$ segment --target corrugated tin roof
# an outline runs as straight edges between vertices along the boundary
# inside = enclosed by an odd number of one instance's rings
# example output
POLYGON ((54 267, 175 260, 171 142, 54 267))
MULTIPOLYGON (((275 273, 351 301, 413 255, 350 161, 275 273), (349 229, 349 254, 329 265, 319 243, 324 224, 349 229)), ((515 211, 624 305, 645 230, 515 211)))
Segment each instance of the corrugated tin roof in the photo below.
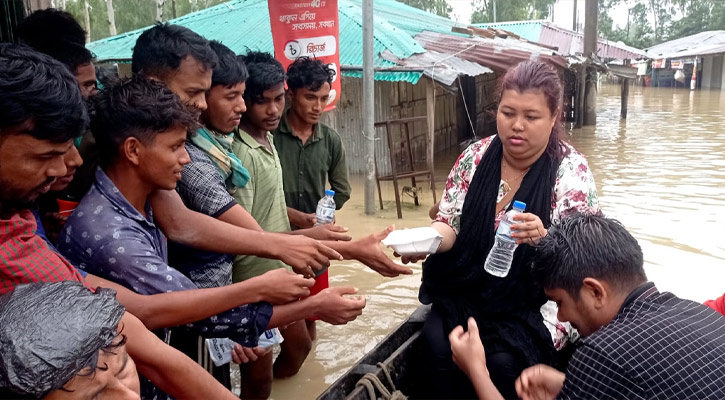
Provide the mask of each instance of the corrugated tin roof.
MULTIPOLYGON (((557 47, 559 52, 565 55, 581 55, 583 51, 583 34, 568 30, 555 25, 551 22, 540 20, 534 20, 532 21, 517 21, 497 23, 481 24, 475 24, 476 27, 501 29, 508 31, 528 40, 557 47)), ((621 42, 614 42, 599 38, 598 43, 597 54, 600 58, 611 59, 636 59, 645 56, 645 52, 627 45, 621 42)))
MULTIPOLYGON (((245 54, 248 49, 273 52, 273 46, 267 0, 236 0, 183 16, 168 22, 187 27, 208 39, 218 40, 239 54, 245 54)), ((465 25, 431 14, 391 0, 375 0, 375 67, 387 68, 396 65, 380 57, 383 51, 389 51, 401 59, 426 51, 411 37, 425 29, 450 32, 452 26, 464 27, 465 25)), ((340 61, 341 65, 362 66, 362 17, 361 0, 339 0, 338 4, 340 23, 340 61)), ((133 47, 138 36, 149 27, 89 43, 88 48, 95 53, 99 61, 130 61, 133 47)), ((375 79, 390 80, 418 81, 421 73, 378 72, 375 79)), ((356 77, 359 73, 352 71, 345 71, 343 75, 356 77)))
POLYGON ((520 37, 531 41, 538 42, 542 31, 542 20, 533 20, 529 21, 515 21, 491 23, 474 24, 473 26, 484 28, 492 28, 501 29, 515 34, 520 37))
POLYGON ((459 75, 475 76, 494 72, 489 68, 473 62, 468 61, 453 55, 429 50, 424 53, 414 55, 403 60, 399 59, 388 51, 382 53, 382 57, 390 61, 408 68, 419 68, 423 70, 424 74, 435 80, 450 86, 454 83, 459 75))
POLYGON ((715 54, 720 52, 711 52, 720 45, 725 45, 725 31, 719 30, 717 31, 708 31, 669 41, 645 49, 648 57, 653 58, 669 58, 710 54, 715 54))
POLYGON ((559 68, 568 68, 568 63, 566 59, 552 50, 520 40, 511 38, 510 39, 496 38, 492 39, 480 37, 457 37, 447 34, 431 32, 422 32, 414 38, 429 51, 435 51, 454 55, 463 59, 486 66, 494 70, 502 72, 523 61, 538 59, 559 68))
MULTIPOLYGON (((375 81, 402 82, 408 82, 412 84, 417 84, 423 73, 411 71, 404 71, 400 72, 394 71, 375 71, 375 81)), ((342 72, 344 76, 362 79, 363 75, 362 70, 347 70, 342 72)))

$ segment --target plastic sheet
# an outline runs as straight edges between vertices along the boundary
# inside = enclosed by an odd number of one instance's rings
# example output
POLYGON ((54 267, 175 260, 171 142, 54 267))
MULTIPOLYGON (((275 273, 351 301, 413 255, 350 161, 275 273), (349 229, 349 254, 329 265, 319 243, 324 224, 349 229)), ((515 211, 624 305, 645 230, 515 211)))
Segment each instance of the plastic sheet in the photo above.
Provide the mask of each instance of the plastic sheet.
POLYGON ((98 359, 99 350, 110 345, 117 335, 117 327, 125 311, 115 298, 115 290, 97 288, 95 294, 79 283, 67 281, 56 283, 36 283, 17 287, 15 291, 0 298, 0 386, 22 394, 33 395, 40 398, 61 387, 85 367, 95 367, 98 359))

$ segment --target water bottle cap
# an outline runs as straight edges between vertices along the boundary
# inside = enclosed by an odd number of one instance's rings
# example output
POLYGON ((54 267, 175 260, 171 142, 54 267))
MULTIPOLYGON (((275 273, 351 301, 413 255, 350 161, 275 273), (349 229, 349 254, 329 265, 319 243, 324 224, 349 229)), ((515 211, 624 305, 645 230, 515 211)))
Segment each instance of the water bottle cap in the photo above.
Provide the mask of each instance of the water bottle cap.
POLYGON ((526 206, 526 203, 519 201, 514 201, 513 206, 514 209, 525 210, 526 206))
POLYGON ((334 194, 336 193, 332 190, 330 189, 326 189, 328 190, 325 190, 325 195, 332 196, 336 195, 334 194))

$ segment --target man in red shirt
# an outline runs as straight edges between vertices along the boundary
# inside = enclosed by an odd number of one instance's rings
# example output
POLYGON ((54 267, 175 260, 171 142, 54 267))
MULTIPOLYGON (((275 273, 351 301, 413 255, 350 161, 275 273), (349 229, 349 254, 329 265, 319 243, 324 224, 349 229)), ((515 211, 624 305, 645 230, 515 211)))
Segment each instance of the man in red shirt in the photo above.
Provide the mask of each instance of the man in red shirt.
MULTIPOLYGON (((0 43, 0 115, 0 294, 12 291, 17 285, 34 282, 80 281, 91 287, 102 286, 117 289, 119 300, 126 308, 139 314, 150 329, 173 326, 205 318, 236 306, 262 300, 265 294, 286 292, 285 299, 269 300, 276 303, 288 301, 308 292, 309 281, 299 277, 283 277, 276 282, 248 288, 233 285, 221 288, 148 296, 137 295, 117 285, 91 275, 85 277, 64 259, 51 250, 39 236, 35 235, 36 221, 29 209, 29 204, 41 194, 47 192, 56 179, 67 174, 64 156, 73 144, 73 139, 84 130, 88 120, 83 101, 75 79, 62 64, 25 46, 0 43), (204 309, 189 306, 204 301, 204 309)), ((138 371, 167 393, 178 399, 210 398, 237 399, 233 395, 190 359, 161 341, 132 314, 126 312, 122 319, 129 353, 137 365, 138 371)))

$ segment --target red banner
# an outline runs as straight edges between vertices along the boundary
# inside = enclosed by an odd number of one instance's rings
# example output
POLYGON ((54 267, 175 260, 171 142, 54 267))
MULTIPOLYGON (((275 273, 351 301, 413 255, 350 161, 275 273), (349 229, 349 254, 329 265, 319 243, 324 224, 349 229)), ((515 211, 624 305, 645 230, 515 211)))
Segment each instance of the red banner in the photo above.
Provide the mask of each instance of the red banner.
POLYGON ((339 24, 337 0, 268 0, 271 27, 276 59, 281 62, 285 69, 295 60, 299 57, 305 56, 318 59, 327 64, 331 64, 336 72, 332 85, 327 110, 333 109, 341 94, 339 55, 339 24))

